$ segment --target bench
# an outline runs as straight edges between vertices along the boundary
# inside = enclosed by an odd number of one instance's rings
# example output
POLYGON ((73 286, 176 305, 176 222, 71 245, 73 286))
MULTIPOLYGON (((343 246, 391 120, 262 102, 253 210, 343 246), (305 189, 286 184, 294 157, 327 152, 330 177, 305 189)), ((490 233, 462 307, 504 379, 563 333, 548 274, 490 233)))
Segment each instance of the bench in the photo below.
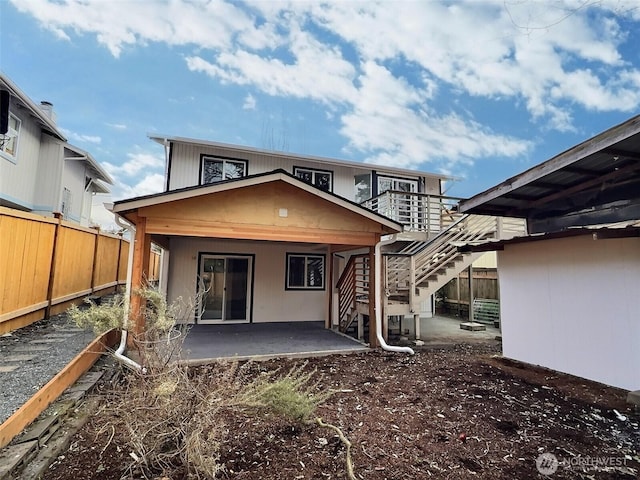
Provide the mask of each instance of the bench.
POLYGON ((492 324, 497 328, 499 327, 500 317, 500 307, 499 300, 495 299, 491 299, 475 298, 473 301, 473 315, 474 321, 484 323, 492 324))

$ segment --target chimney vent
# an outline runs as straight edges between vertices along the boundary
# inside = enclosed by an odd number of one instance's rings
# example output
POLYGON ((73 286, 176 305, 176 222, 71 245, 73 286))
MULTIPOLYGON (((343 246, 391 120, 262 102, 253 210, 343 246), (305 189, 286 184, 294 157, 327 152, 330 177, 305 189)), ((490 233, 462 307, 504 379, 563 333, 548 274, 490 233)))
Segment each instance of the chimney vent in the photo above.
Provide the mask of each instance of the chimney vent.
POLYGON ((40 106, 41 109, 48 118, 55 124, 56 122, 56 115, 53 109, 53 105, 51 102, 47 101, 41 101, 40 106))

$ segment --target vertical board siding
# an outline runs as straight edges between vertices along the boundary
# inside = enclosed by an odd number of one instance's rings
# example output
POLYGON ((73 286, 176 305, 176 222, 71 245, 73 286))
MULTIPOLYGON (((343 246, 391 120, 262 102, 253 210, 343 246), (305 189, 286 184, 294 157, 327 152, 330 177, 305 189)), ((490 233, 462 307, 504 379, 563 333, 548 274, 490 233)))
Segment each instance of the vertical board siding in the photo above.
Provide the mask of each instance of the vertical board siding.
POLYGON ((63 221, 58 234, 58 245, 55 256, 55 277, 53 285, 52 299, 54 303, 59 299, 67 297, 75 293, 91 289, 93 262, 96 232, 73 227, 63 221))
MULTIPOLYGON (((247 175, 254 175, 282 169, 293 175, 294 167, 303 167, 333 172, 333 193, 352 201, 355 199, 354 176, 372 170, 370 165, 364 165, 361 170, 348 165, 342 166, 301 158, 280 157, 276 153, 270 154, 255 152, 241 152, 231 149, 179 143, 175 143, 173 147, 170 176, 170 190, 194 186, 200 184, 200 160, 202 155, 208 155, 243 160, 247 161, 247 175)), ((440 180, 436 178, 427 178, 426 193, 440 194, 440 180)), ((417 171, 413 178, 417 178, 421 175, 417 171)))
POLYGON ((6 208, 0 207, 0 334, 19 328, 44 318, 46 309, 51 305, 58 303, 65 308, 65 300, 73 300, 94 291, 103 291, 105 286, 113 287, 126 281, 126 272, 129 243, 119 237, 80 227, 58 220, 6 208), (49 293, 50 280, 53 287, 49 293))
POLYGON ((12 98, 10 109, 11 113, 21 120, 21 125, 18 140, 17 158, 11 161, 3 159, 0 163, 0 177, 2 184, 0 191, 12 201, 16 201, 29 208, 34 204, 34 195, 36 194, 34 176, 32 172, 38 172, 38 161, 40 153, 40 128, 34 119, 24 110, 17 108, 12 98))
POLYGON ((120 257, 119 261, 117 278, 119 283, 125 283, 127 279, 127 272, 130 243, 124 240, 120 240, 120 257))
POLYGON ((41 302, 46 301, 51 257, 55 225, 50 222, 36 222, 26 219, 12 216, 0 215, 0 279, 2 287, 0 291, 0 314, 22 309, 41 302))
POLYGON ((102 235, 98 235, 96 239, 97 243, 96 248, 95 268, 93 274, 93 287, 98 288, 112 284, 118 280, 118 257, 120 246, 120 238, 111 236, 102 235))

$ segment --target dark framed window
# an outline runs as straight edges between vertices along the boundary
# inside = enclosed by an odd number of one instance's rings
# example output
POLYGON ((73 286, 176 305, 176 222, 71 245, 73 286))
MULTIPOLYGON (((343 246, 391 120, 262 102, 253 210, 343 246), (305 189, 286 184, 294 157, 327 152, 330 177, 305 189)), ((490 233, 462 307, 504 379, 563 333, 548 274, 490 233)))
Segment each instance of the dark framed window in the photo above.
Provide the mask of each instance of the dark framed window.
POLYGON ((247 175, 247 161, 243 160, 202 155, 201 160, 201 184, 209 184, 231 179, 240 178, 247 175))
POLYGON ((310 254, 286 253, 286 290, 325 290, 325 255, 319 254, 310 254))
POLYGON ((320 189, 329 192, 333 191, 333 171, 315 169, 303 167, 294 167, 294 175, 305 182, 315 186, 320 189))

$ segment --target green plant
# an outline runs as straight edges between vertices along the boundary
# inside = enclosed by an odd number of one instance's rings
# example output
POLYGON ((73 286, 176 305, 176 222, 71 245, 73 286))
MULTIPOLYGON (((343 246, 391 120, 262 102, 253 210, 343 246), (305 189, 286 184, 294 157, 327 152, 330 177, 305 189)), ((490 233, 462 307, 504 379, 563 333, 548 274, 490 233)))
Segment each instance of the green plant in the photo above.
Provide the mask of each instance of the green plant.
POLYGON ((81 308, 74 304, 67 310, 67 314, 79 327, 84 328, 91 327, 96 335, 99 335, 114 328, 122 328, 124 321, 124 296, 119 294, 112 297, 102 300, 99 305, 89 298, 85 299, 85 303, 89 305, 87 308, 81 308))
POLYGON ((292 367, 288 372, 280 376, 280 369, 260 376, 251 382, 247 386, 239 395, 241 402, 248 406, 254 406, 283 417, 297 423, 309 423, 313 420, 317 407, 328 399, 334 393, 329 390, 322 391, 318 387, 318 381, 312 381, 317 370, 305 371, 306 363, 292 367))

